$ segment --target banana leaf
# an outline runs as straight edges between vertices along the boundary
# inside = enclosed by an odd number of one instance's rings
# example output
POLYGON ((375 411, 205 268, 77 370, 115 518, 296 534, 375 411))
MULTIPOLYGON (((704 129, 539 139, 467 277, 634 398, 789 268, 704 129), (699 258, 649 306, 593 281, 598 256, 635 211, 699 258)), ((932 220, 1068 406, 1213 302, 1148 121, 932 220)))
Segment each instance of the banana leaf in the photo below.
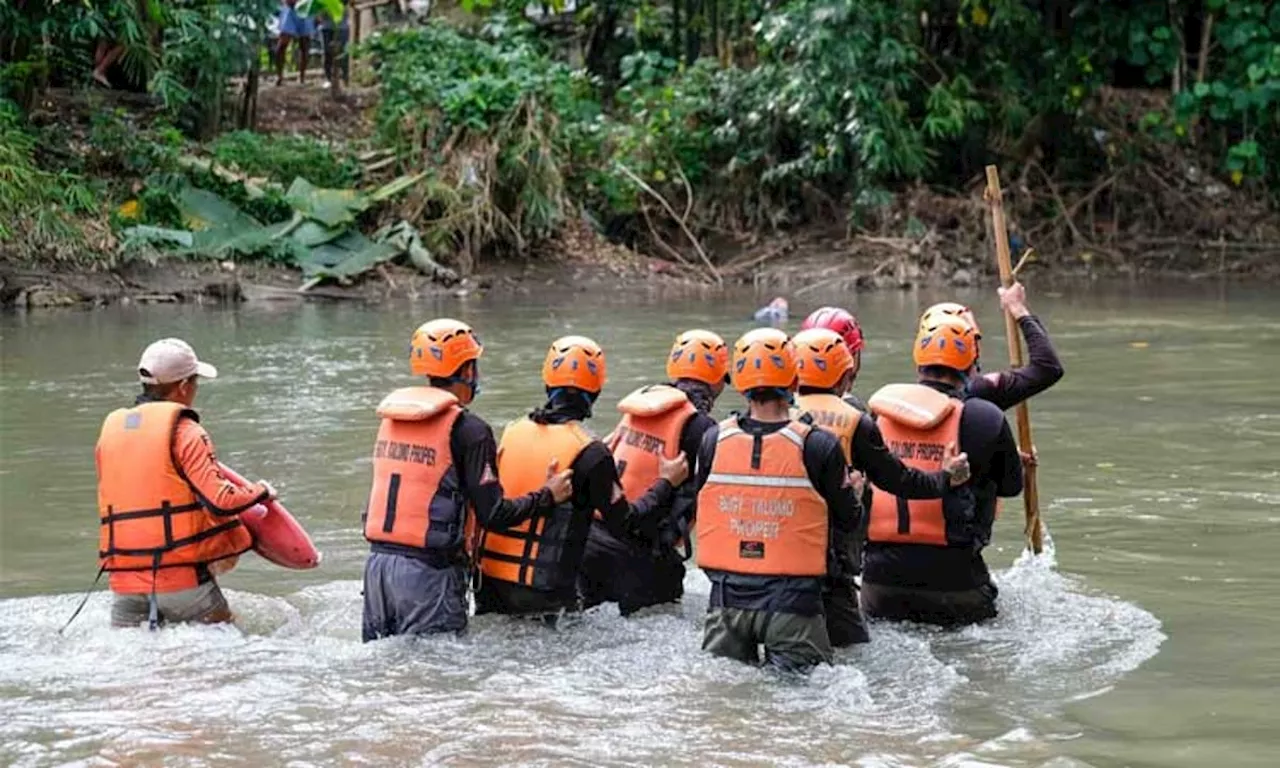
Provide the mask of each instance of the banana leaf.
POLYGON ((302 222, 291 234, 292 239, 304 246, 310 248, 328 243, 338 238, 346 231, 346 227, 327 227, 315 221, 308 219, 302 222))
POLYGON ((315 220, 326 227, 331 228, 353 223, 357 215, 367 209, 370 204, 370 199, 352 189, 325 189, 314 186, 304 178, 297 177, 286 192, 285 199, 295 210, 307 218, 315 220))
POLYGON ((332 242, 311 248, 298 262, 306 278, 328 277, 333 278, 352 277, 363 273, 398 256, 402 251, 389 244, 375 242, 356 231, 348 231, 332 242))
POLYGON ((222 230, 240 231, 263 227, 260 223, 223 198, 209 191, 188 186, 179 193, 177 203, 184 224, 193 231, 222 230))
POLYGON ((193 245, 193 233, 189 231, 144 225, 127 228, 122 232, 123 240, 126 245, 150 244, 155 245, 174 245, 188 247, 193 245))

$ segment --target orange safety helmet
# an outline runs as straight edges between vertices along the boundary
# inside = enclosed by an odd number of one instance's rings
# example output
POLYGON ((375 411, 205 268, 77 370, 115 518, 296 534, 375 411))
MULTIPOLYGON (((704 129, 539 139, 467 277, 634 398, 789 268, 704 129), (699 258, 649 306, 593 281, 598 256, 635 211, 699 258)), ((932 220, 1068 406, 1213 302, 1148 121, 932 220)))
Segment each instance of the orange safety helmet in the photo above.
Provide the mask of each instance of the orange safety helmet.
POLYGON ((981 339, 982 334, 973 311, 967 306, 953 302, 943 302, 931 306, 922 314, 920 324, 921 329, 934 324, 940 316, 949 316, 959 318, 972 328, 975 339, 981 339))
POLYGON ((771 328, 758 328, 747 333, 736 342, 734 349, 732 382, 735 389, 743 393, 759 388, 776 388, 789 389, 797 380, 795 346, 782 330, 771 328))
POLYGON ((482 355, 483 347, 472 328, 466 324, 450 318, 439 318, 421 325, 414 333, 411 341, 410 364, 412 375, 442 378, 452 377, 467 362, 476 360, 482 355))
POLYGON ((571 335, 558 339, 551 344, 543 364, 542 377, 545 386, 549 388, 571 387, 595 394, 601 391, 606 381, 605 355, 597 343, 587 337, 571 335))
POLYGON ((798 333, 791 339, 796 351, 797 373, 800 385, 824 389, 833 389, 843 376, 854 367, 853 357, 843 337, 835 331, 827 328, 812 328, 798 333))
POLYGON ((722 337, 710 331, 695 329, 684 332, 678 336, 671 350, 666 367, 668 380, 689 379, 700 381, 713 386, 728 381, 729 359, 728 347, 722 337))
POLYGON ((977 360, 978 354, 974 329, 960 317, 940 313, 929 326, 922 325, 917 335, 913 351, 913 360, 918 367, 927 366, 941 366, 962 372, 969 370, 977 360))

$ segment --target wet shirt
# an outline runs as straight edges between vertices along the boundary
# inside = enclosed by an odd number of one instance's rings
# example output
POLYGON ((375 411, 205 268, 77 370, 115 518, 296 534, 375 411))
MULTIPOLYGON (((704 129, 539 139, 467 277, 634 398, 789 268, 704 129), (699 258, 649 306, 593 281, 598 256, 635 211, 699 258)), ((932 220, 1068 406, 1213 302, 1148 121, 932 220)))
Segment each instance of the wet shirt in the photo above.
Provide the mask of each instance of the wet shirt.
MULTIPOLYGON (((810 616, 821 614, 824 579, 820 577, 785 577, 736 574, 718 571, 707 571, 712 583, 711 606, 747 610, 779 612, 810 616)), ((826 503, 834 540, 855 533, 861 525, 862 508, 849 476, 849 469, 838 438, 815 427, 806 438, 803 449, 803 460, 810 482, 826 503)), ((710 474, 720 429, 716 425, 706 431, 697 454, 695 489, 700 492, 710 474)), ((767 435, 782 429, 790 422, 762 422, 740 416, 738 424, 747 435, 767 435)))
POLYGON ((1029 315, 1019 320, 1019 327, 1026 342, 1029 362, 1025 367, 979 375, 970 380, 966 389, 966 399, 977 398, 994 403, 1001 410, 1007 410, 1028 399, 1047 390, 1062 378, 1064 370, 1043 324, 1037 317, 1029 315))
MULTIPOLYGON (((978 540, 973 545, 941 547, 926 545, 868 543, 864 554, 863 576, 865 581, 907 587, 948 591, 970 589, 988 583, 989 575, 980 553, 990 535, 996 497, 1012 497, 1021 493, 1023 484, 1022 466, 1013 434, 1000 409, 993 403, 980 399, 966 400, 960 422, 959 435, 960 450, 968 454, 972 479, 963 486, 948 491, 943 500, 948 509, 965 509, 974 511, 978 540)), ((939 382, 920 382, 925 385, 954 397, 961 397, 960 391, 939 382)))

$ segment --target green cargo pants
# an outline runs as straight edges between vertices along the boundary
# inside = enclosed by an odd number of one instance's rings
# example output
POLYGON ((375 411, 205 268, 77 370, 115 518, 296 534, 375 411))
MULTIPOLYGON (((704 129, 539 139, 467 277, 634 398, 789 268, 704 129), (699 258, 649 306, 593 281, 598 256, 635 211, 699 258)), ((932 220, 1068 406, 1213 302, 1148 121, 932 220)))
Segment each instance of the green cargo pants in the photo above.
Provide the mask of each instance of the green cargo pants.
POLYGON ((783 671, 806 672, 821 663, 830 663, 834 655, 823 615, 803 616, 795 614, 724 608, 710 609, 705 620, 703 650, 750 664, 759 664, 759 646, 764 645, 764 664, 783 671))

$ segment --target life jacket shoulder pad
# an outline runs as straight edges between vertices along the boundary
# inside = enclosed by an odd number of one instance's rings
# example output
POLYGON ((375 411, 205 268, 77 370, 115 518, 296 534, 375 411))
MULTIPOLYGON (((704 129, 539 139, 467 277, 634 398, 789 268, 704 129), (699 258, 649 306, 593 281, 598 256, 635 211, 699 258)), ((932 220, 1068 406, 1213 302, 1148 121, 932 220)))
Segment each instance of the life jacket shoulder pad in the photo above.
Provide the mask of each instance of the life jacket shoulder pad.
POLYGON ((458 398, 450 392, 434 387, 417 386, 398 389, 385 396, 377 408, 377 415, 382 418, 398 421, 425 421, 460 404, 458 398))
POLYGON ((919 384, 890 384, 881 388, 870 397, 868 407, 878 416, 889 419, 914 429, 929 430, 941 423, 957 405, 956 400, 941 392, 919 384))
POLYGON ((679 407, 689 402, 688 397, 681 391, 673 387, 665 385, 653 385, 640 388, 623 398, 617 407, 620 412, 639 417, 650 417, 657 416, 679 407))

